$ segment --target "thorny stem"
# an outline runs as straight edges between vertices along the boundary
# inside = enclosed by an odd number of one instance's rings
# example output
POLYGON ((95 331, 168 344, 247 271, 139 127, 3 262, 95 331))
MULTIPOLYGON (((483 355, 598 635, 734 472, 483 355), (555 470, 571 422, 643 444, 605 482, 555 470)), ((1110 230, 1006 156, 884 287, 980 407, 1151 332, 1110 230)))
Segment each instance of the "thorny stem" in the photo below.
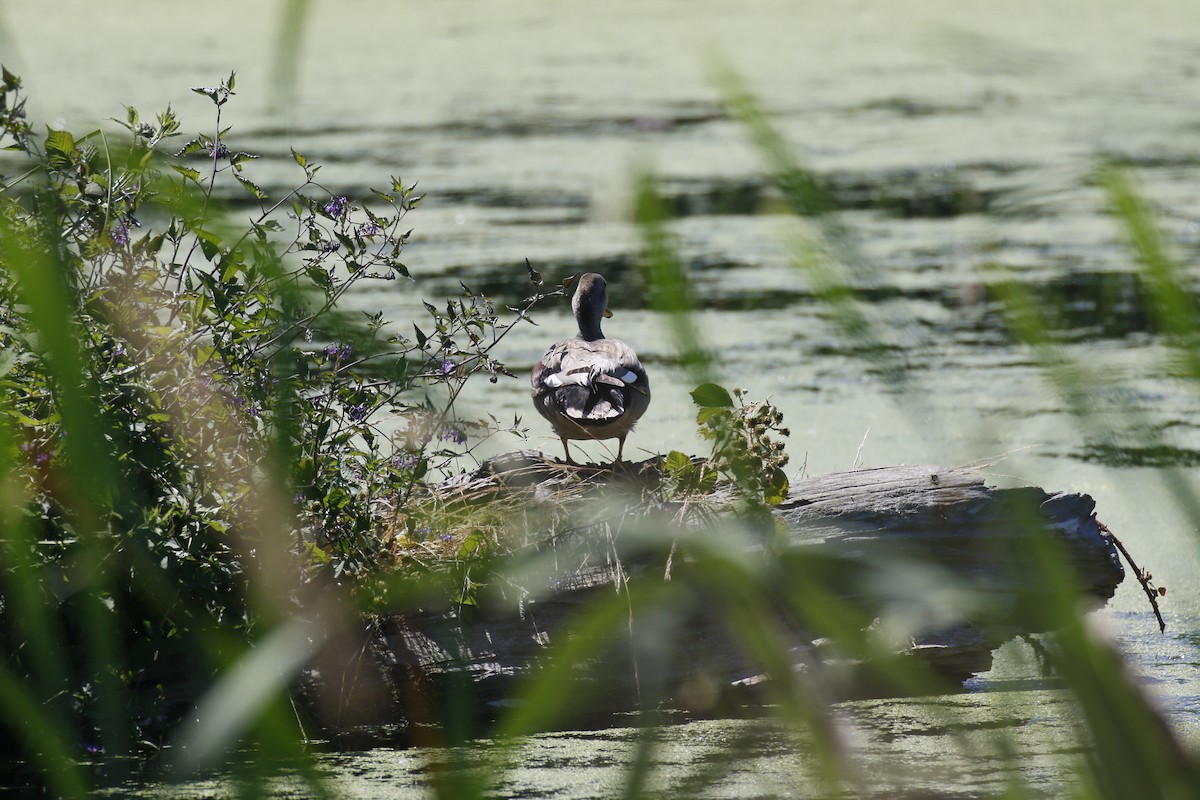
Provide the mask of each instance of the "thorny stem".
MULTIPOLYGON (((546 294, 539 293, 527 298, 525 305, 520 308, 508 308, 516 314, 515 319, 501 330, 499 334, 493 334, 493 341, 478 353, 472 355, 462 361, 460 366, 481 358, 488 353, 514 328, 523 320, 535 324, 527 315, 530 310, 541 301, 550 297, 563 294, 559 291, 546 294)), ((452 390, 446 406, 441 415, 445 417, 449 412, 465 385, 465 379, 459 381, 452 390)))
MULTIPOLYGON (((212 166, 208 184, 206 188, 199 218, 201 225, 205 221, 208 207, 214 186, 219 164, 221 143, 221 120, 222 102, 217 102, 214 135, 211 152, 212 166)), ((184 277, 189 267, 190 261, 199 243, 199 237, 195 237, 181 266, 177 280, 176 291, 181 291, 184 277)))
MULTIPOLYGON (((550 297, 561 295, 561 290, 544 294, 538 293, 527 298, 523 306, 519 308, 507 307, 517 315, 513 320, 502 328, 499 333, 493 332, 493 340, 479 352, 464 359, 459 365, 460 367, 484 357, 514 328, 523 320, 535 324, 527 315, 538 303, 550 297)), ((443 422, 448 416, 457 398, 465 387, 467 375, 455 382, 450 391, 450 395, 444 408, 437 415, 443 422)), ((402 386, 375 404, 376 409, 383 407, 395 401, 407 388, 402 386)))
POLYGON ((1099 529, 1110 538, 1129 565, 1146 594, 1157 619, 1160 629, 1160 633, 1165 633, 1166 624, 1160 610, 1157 600, 1159 593, 1150 583, 1150 576, 1134 562, 1128 551, 1116 536, 1102 523, 1098 522, 1099 529))
MULTIPOLYGON (((253 352, 257 354, 273 346, 281 340, 295 336, 312 322, 335 306, 345 292, 367 273, 365 269, 354 274, 337 287, 333 294, 327 296, 326 302, 316 311, 301 319, 296 320, 288 327, 266 341, 259 344, 253 352)), ((393 240, 396 232, 407 213, 406 208, 398 211, 386 235, 387 240, 393 240)), ((320 185, 309 180, 306 184, 288 195, 290 197, 309 185, 320 185)), ((282 200, 260 218, 260 223, 283 202, 282 200)), ((244 237, 234 247, 240 245, 244 237)))

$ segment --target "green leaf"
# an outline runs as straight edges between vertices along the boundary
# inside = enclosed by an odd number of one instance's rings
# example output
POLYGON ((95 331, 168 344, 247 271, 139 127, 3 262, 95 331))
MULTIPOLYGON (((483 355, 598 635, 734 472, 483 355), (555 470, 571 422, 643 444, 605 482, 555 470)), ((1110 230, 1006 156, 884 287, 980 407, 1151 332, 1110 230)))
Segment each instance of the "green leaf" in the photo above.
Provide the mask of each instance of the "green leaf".
POLYGON ((218 101, 218 89, 210 87, 191 87, 191 91, 195 93, 207 96, 216 104, 218 101))
POLYGON ((177 156, 187 156, 207 150, 211 148, 211 143, 206 136, 201 135, 185 143, 175 154, 177 156))
POLYGON ((218 254, 220 249, 221 239, 219 235, 197 227, 194 232, 198 239, 203 253, 207 259, 212 260, 218 254))
POLYGON ((231 154, 229 158, 230 164, 236 167, 240 167, 243 162, 252 160, 256 160, 261 157, 258 155, 242 151, 238 151, 231 154))
POLYGON ((329 274, 325 270, 315 266, 309 266, 305 268, 306 275, 318 286, 327 291, 332 290, 332 280, 329 274))
POLYGON ((475 530, 465 537, 458 550, 457 556, 460 558, 466 558, 481 552, 488 542, 480 531, 475 530))
POLYGON ((715 383, 703 383, 690 393, 693 400, 697 405, 706 408, 728 408, 733 406, 733 399, 727 390, 715 383))
POLYGON ((240 174, 235 172, 234 176, 244 188, 258 200, 264 200, 268 198, 268 194, 252 181, 240 174))
POLYGON ((10 372, 17 362, 17 356, 14 350, 10 349, 0 350, 0 377, 2 377, 10 372))
POLYGON ((706 407, 700 409, 697 414, 697 424, 703 426, 711 420, 720 420, 726 417, 730 413, 726 408, 716 407, 706 407))
POLYGON ((172 164, 171 166, 176 172, 195 183, 199 184, 200 172, 194 169, 180 165, 172 164))
POLYGON ((775 467, 769 473, 764 489, 764 502, 770 505, 777 505, 787 499, 789 488, 789 481, 782 469, 775 467))
POLYGON ((48 129, 48 132, 45 144, 45 147, 48 152, 52 151, 67 154, 72 153, 76 147, 73 135, 67 131, 63 130, 48 129))
POLYGON ((45 145, 46 153, 51 166, 57 169, 64 169, 69 167, 71 163, 71 157, 76 153, 76 145, 73 135, 66 131, 48 129, 45 145))
POLYGON ((679 451, 673 450, 668 453, 662 465, 666 471, 671 474, 677 474, 687 469, 691 466, 691 460, 687 455, 679 451))
POLYGON ((307 169, 308 165, 308 159, 292 147, 291 153, 297 164, 303 168, 307 169))
POLYGON ((10 409, 6 412, 21 424, 30 427, 40 427, 44 422, 32 418, 18 411, 10 409))

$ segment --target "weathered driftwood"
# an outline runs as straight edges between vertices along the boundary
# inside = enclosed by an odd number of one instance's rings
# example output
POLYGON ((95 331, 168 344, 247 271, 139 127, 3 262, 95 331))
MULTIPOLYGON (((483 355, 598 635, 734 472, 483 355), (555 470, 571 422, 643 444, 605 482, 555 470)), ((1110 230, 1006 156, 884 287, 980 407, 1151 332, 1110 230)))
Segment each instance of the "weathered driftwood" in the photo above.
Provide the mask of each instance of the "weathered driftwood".
MULTIPOLYGON (((950 576, 979 602, 968 611, 942 608, 925 624, 919 620, 901 650, 955 681, 990 668, 992 650, 1014 637, 1042 631, 1044 616, 1035 612, 1053 601, 1030 558, 1047 543, 1061 551, 1082 592, 1100 604, 1112 595, 1124 575, 1115 547, 1094 516, 1094 500, 1080 494, 1050 494, 1036 487, 988 488, 977 471, 924 466, 900 466, 829 474, 797 481, 776 513, 790 531, 786 542, 772 541, 774 552, 818 554, 835 566, 839 598, 870 613, 893 602, 936 613, 939 600, 919 596, 921 586, 887 571, 896 564, 915 564, 950 576)), ((638 555, 621 554, 612 525, 585 525, 547 546, 555 567, 525 590, 506 586, 507 597, 473 606, 436 606, 381 621, 377 644, 393 685, 406 685, 422 696, 445 682, 467 688, 478 705, 510 696, 514 681, 536 670, 586 607, 638 582, 661 582, 688 568, 669 551, 651 549, 638 555)), ((637 705, 638 697, 667 698, 678 705, 703 708, 764 681, 760 661, 749 656, 723 615, 701 597, 684 609, 662 609, 630 602, 627 626, 592 654, 589 678, 609 687, 603 695, 613 707, 637 705)), ((445 486, 448 496, 468 502, 521 495, 531 506, 553 502, 548 488, 576 483, 580 475, 599 483, 619 478, 604 470, 571 471, 539 454, 517 453, 497 459, 445 486)), ((844 664, 835 651, 781 610, 778 629, 785 631, 795 667, 830 676, 830 663, 844 664)), ((657 461, 651 460, 624 470, 625 480, 656 476, 657 461)))

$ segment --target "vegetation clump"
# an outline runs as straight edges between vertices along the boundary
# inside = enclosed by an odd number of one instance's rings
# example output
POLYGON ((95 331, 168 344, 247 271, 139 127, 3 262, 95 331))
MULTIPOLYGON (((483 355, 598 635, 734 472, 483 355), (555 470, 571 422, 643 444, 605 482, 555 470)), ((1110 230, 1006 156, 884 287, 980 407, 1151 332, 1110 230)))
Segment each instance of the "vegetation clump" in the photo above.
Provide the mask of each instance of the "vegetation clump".
MULTIPOLYGON (((6 498, 0 528, 0 649, 4 679, 19 683, 31 678, 54 724, 76 729, 87 745, 125 752, 137 741, 159 743, 223 666, 317 586, 340 584, 357 592, 382 563, 381 533, 406 508, 430 471, 447 467, 469 449, 467 437, 506 426, 458 418, 453 402, 470 377, 510 375, 492 351, 499 339, 554 289, 537 292, 504 324, 490 300, 468 289, 403 328, 377 313, 347 312, 340 301, 358 286, 409 279, 401 254, 411 234, 404 221, 421 200, 415 185, 393 178, 361 200, 338 195, 319 182, 320 166, 293 150, 300 176, 293 190, 272 199, 251 177, 256 155, 239 149, 224 118, 236 78, 192 90, 211 99, 216 115, 211 131, 180 142, 180 122, 170 108, 148 120, 131 107, 119 121, 125 137, 98 130, 82 135, 52 128, 39 135, 27 119, 20 79, 5 69, 0 90, 0 143, 11 156, 0 163, 0 268, 0 484, 6 498), (237 224, 225 188, 249 194, 250 221, 237 224), (104 636, 103 658, 77 661, 68 654, 86 649, 104 636)), ((8 703, 7 730, 24 732, 32 722, 8 703)))

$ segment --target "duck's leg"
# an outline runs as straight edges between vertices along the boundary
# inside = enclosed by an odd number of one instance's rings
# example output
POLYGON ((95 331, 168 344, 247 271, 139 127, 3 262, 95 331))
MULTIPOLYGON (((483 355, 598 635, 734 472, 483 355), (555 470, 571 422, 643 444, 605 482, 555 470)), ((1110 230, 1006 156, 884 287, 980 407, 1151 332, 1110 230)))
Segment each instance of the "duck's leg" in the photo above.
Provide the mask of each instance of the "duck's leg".
POLYGON ((618 437, 619 444, 618 449, 618 453, 614 464, 618 464, 622 462, 623 444, 624 446, 625 436, 618 437))
POLYGON ((560 437, 563 445, 566 459, 566 463, 573 466, 577 466, 576 462, 574 462, 570 455, 568 441, 567 437, 560 437))

